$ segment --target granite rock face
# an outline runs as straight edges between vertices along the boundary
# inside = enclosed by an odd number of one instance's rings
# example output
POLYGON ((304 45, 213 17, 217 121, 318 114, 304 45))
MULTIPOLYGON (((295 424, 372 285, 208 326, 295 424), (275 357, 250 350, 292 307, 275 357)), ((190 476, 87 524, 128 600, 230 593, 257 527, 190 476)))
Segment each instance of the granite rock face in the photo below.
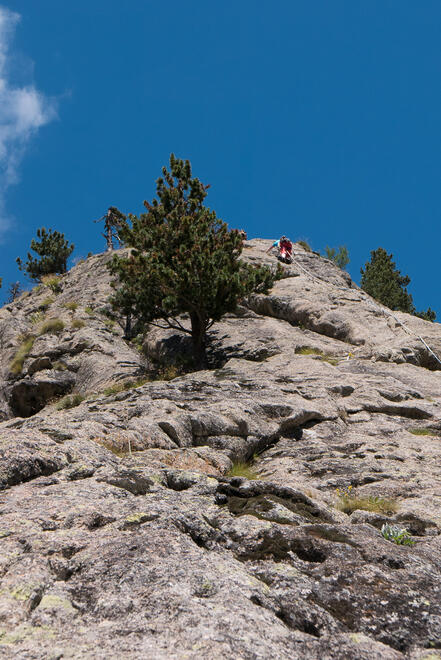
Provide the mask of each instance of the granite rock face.
MULTIPOLYGON (((3 420, 0 424, 0 657, 35 658, 195 658, 430 659, 441 658, 441 377, 437 362, 417 336, 421 336, 437 354, 441 347, 441 326, 380 308, 330 262, 295 245, 294 262, 268 296, 254 296, 212 329, 209 350, 212 369, 105 394, 106 385, 139 376, 149 359, 171 364, 186 356, 187 336, 155 329, 146 334, 143 355, 106 316, 109 283, 103 256, 95 256, 68 273, 46 314, 65 321, 62 332, 37 336, 19 374, 9 372, 22 334, 32 331, 31 316, 39 311, 45 291, 33 291, 28 297, 0 310, 3 420), (413 545, 397 545, 380 535, 384 522, 409 530, 413 545), (82 393, 86 399, 74 408, 58 410, 52 399, 66 391, 82 393), (348 492, 348 500, 361 506, 345 514, 335 489, 348 492), (249 470, 235 476, 229 472, 236 463, 249 463, 249 470), (74 318, 84 321, 82 328, 72 328, 74 318), (54 381, 61 388, 45 395, 54 381), (75 301, 76 311, 62 306, 75 301)), ((257 263, 276 263, 265 251, 270 241, 248 241, 243 257, 257 263)))
POLYGON ((28 416, 36 413, 56 397, 70 392, 84 394, 139 373, 145 362, 138 350, 122 339, 123 331, 116 321, 109 317, 110 308, 108 298, 112 291, 106 264, 110 257, 108 253, 89 258, 58 279, 57 290, 41 284, 0 310, 0 419, 15 415, 28 416), (31 344, 25 354, 21 365, 14 369, 14 359, 30 337, 31 344), (53 321, 61 323, 62 329, 46 327, 53 321))

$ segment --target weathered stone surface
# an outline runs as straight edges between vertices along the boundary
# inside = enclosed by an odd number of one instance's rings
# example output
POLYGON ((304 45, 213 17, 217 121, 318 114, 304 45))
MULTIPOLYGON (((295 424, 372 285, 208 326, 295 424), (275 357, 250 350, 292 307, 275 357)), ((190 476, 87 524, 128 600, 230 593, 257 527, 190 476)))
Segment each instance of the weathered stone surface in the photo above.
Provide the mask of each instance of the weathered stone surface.
POLYGON ((75 377, 70 371, 58 371, 46 370, 38 370, 33 378, 25 377, 13 384, 10 390, 10 398, 9 402, 12 412, 21 417, 28 417, 34 414, 40 410, 50 401, 71 391, 75 383, 75 377))
POLYGON ((122 339, 123 332, 119 324, 107 316, 110 310, 108 300, 111 290, 106 264, 110 257, 106 254, 91 257, 76 266, 66 275, 58 279, 61 292, 55 293, 47 286, 39 285, 13 303, 0 309, 0 419, 14 415, 28 416, 40 410, 55 397, 69 391, 84 394, 100 390, 112 383, 137 375, 142 371, 145 360, 138 350, 122 339), (10 366, 25 337, 30 335, 36 338, 18 373, 11 373, 10 366), (39 334, 44 322, 58 318, 65 324, 61 332, 39 334), (56 371, 48 378, 40 374, 42 369, 56 371), (63 376, 59 370, 68 370, 63 376))
POLYGON ((28 481, 44 475, 51 475, 57 472, 67 465, 71 459, 70 453, 61 450, 55 443, 39 432, 23 432, 11 430, 7 432, 0 432, 0 454, 1 458, 0 485, 1 490, 22 482, 28 481))
MULTIPOLYGON (((268 296, 255 296, 213 328, 210 345, 211 370, 191 373, 167 382, 157 381, 105 396, 103 387, 143 368, 143 358, 97 310, 92 317, 85 307, 105 308, 109 287, 101 256, 79 265, 62 279, 62 292, 50 306, 68 320, 74 313, 61 306, 75 296, 80 306, 74 315, 88 322, 85 327, 37 338, 18 378, 7 373, 18 342, 17 333, 29 332, 31 318, 48 292, 36 292, 0 311, 4 421, 0 423, 0 657, 152 658, 336 659, 434 660, 441 655, 441 380, 433 360, 421 344, 375 306, 331 263, 295 245, 294 262, 268 296), (12 416, 27 399, 20 390, 62 375, 72 379, 67 389, 86 393, 85 401, 71 409, 59 410, 44 396, 32 416, 12 416), (360 501, 394 500, 396 511, 339 511, 337 491, 349 488, 360 501), (379 533, 385 522, 408 529, 414 545, 395 545, 379 533), (252 479, 228 473, 236 462, 249 461, 252 479)), ((149 358, 171 363, 183 358, 187 340, 180 334, 156 330, 147 334, 145 345, 149 358)), ((437 350, 441 347, 441 327, 404 315, 396 315, 437 350)), ((264 251, 269 241, 250 241, 244 255, 249 261, 275 263, 264 251)))
MULTIPOLYGON (((437 369, 441 367, 416 336, 420 335, 439 356, 441 352, 441 337, 437 325, 401 312, 392 312, 377 303, 353 284, 345 273, 326 260, 295 246, 293 264, 286 267, 287 277, 276 284, 269 296, 252 296, 248 302, 250 308, 259 313, 286 320, 295 325, 299 324, 317 333, 350 343, 354 354, 364 358, 372 357, 376 360, 390 362, 407 362, 421 366, 437 369), (400 322, 406 325, 407 330, 401 326, 400 322)), ((264 261, 262 253, 268 242, 257 239, 249 242, 245 255, 253 261, 264 261)))

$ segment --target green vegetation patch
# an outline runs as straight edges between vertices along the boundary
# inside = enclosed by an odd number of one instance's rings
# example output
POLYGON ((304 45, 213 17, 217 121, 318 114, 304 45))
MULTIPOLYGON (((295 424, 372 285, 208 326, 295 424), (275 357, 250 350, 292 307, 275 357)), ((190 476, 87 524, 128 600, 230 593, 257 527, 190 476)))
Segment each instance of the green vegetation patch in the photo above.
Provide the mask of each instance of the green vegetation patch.
POLYGON ((303 356, 314 355, 320 357, 322 361, 326 361, 333 366, 336 366, 339 362, 339 358, 334 357, 326 354, 319 349, 311 347, 302 347, 295 349, 295 353, 303 356))
POLYGON ((38 626, 22 625, 11 631, 7 631, 3 629, 0 629, 0 645, 11 645, 20 643, 27 639, 33 641, 34 643, 38 640, 54 639, 56 635, 52 628, 48 626, 38 626))
POLYGON ((69 409, 80 405, 85 398, 82 394, 74 394, 72 395, 68 395, 62 398, 57 404, 56 408, 59 410, 69 409))
POLYGON ((67 364, 61 361, 57 361, 53 363, 52 368, 55 370, 60 371, 64 371, 68 369, 67 364))
POLYGON ((71 324, 71 327, 74 329, 79 329, 83 328, 86 324, 85 321, 84 321, 80 319, 74 319, 71 324))
POLYGON ((32 325, 37 325, 43 322, 45 315, 44 311, 39 311, 32 314, 29 318, 29 320, 32 325))
POLYGON ((49 319, 40 327, 39 331, 39 335, 50 334, 55 334, 62 331, 65 327, 64 322, 60 319, 56 318, 54 319, 49 319))
POLYGON ((246 462, 242 462, 238 461, 238 462, 233 463, 233 465, 226 475, 228 477, 243 477, 249 480, 257 480, 261 478, 257 472, 252 466, 252 464, 246 462))
POLYGON ((301 240, 297 241, 297 244, 304 248, 304 250, 308 252, 312 252, 312 250, 309 244, 304 240, 301 240))
POLYGON ((46 286, 51 289, 54 294, 59 294, 61 291, 61 285, 60 281, 61 277, 53 274, 49 274, 41 277, 41 282, 46 286))
POLYGON ((39 308, 40 310, 45 311, 47 310, 49 306, 53 303, 55 299, 51 296, 46 298, 40 303, 39 308))
POLYGON ((348 264, 350 260, 348 251, 346 245, 341 245, 338 249, 326 246, 325 251, 325 257, 336 264, 339 268, 344 269, 348 264))
POLYGON ((69 600, 59 597, 55 595, 48 594, 44 595, 39 605, 39 609, 52 609, 60 609, 65 610, 69 612, 73 612, 74 608, 69 600))
POLYGON ((398 509, 398 505, 396 501, 392 499, 388 499, 376 496, 359 496, 352 490, 352 486, 349 486, 343 489, 336 489, 336 491, 338 498, 336 505, 335 505, 337 509, 347 514, 351 514, 354 510, 363 510, 380 513, 387 515, 395 513, 398 509))
POLYGON ((141 386, 148 382, 151 382, 152 380, 150 376, 145 376, 138 379, 134 381, 131 380, 119 383, 116 383, 108 387, 103 390, 104 395, 107 396, 113 395, 121 392, 130 390, 141 386))
POLYGON ((439 436, 441 435, 441 431, 427 427, 423 428, 415 428, 409 429, 409 432, 417 436, 439 436))
POLYGON ((139 512, 129 515, 125 520, 125 526, 128 527, 142 524, 151 520, 153 515, 145 512, 139 512))
POLYGON ((22 584, 10 591, 11 595, 15 600, 22 601, 27 601, 35 588, 36 585, 26 584, 22 584))
POLYGON ((70 301, 63 304, 63 307, 70 311, 76 311, 77 307, 78 309, 78 305, 77 303, 73 301, 70 301))
POLYGON ((121 433, 114 434, 101 437, 98 436, 90 439, 94 442, 110 451, 119 458, 123 458, 132 455, 131 442, 130 438, 121 432, 121 433))
POLYGON ((10 365, 10 370, 12 374, 17 375, 21 373, 23 366, 25 360, 28 355, 32 349, 36 338, 32 335, 24 339, 22 343, 18 349, 10 365))
POLYGON ((169 365, 160 368, 157 373, 146 375, 135 380, 126 381, 113 384, 103 390, 104 396, 109 396, 140 387, 147 383, 162 380, 168 381, 180 376, 183 372, 182 369, 174 365, 169 365))
POLYGON ((164 380, 168 381, 178 377, 183 374, 183 368, 179 367, 176 365, 168 365, 159 369, 159 370, 154 380, 164 380))
POLYGON ((392 254, 388 254, 384 248, 380 247, 375 250, 371 251, 371 259, 365 265, 365 269, 361 268, 361 289, 373 297, 377 301, 393 310, 405 312, 412 314, 425 320, 433 322, 436 318, 436 314, 430 307, 424 311, 417 311, 413 301, 412 295, 406 290, 411 281, 408 275, 403 276, 396 266, 392 254))
POLYGON ((385 523, 381 529, 381 534, 385 539, 395 543, 398 545, 406 545, 411 546, 415 544, 408 530, 395 525, 390 525, 389 523, 385 523))

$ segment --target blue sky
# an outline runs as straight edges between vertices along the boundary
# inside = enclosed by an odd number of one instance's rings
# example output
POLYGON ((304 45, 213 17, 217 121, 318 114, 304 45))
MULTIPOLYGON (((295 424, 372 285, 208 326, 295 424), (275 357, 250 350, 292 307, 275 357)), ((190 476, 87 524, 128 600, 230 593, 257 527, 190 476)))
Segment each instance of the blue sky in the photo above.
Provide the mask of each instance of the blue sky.
POLYGON ((275 238, 284 232, 294 240, 307 239, 315 250, 346 243, 352 260, 348 269, 356 281, 370 251, 380 246, 392 253, 402 273, 411 276, 410 290, 419 309, 433 307, 441 320, 439 293, 441 183, 441 3, 437 0, 369 0, 202 1, 100 0, 0 0, 0 136, 0 274, 3 278, 3 296, 9 283, 19 278, 14 258, 25 255, 38 226, 62 230, 76 246, 74 258, 105 249, 99 226, 92 223, 112 204, 127 212, 142 212, 142 200, 153 198, 156 179, 171 152, 192 162, 194 173, 211 186, 208 202, 232 227, 246 228, 249 236, 275 238))

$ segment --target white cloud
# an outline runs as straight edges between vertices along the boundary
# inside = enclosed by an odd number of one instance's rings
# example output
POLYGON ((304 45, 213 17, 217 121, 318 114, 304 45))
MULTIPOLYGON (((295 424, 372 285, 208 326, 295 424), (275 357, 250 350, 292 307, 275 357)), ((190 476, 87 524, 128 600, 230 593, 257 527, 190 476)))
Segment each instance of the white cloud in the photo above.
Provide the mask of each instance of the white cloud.
POLYGON ((5 194, 8 187, 19 180, 19 167, 29 141, 39 128, 56 117, 56 107, 54 101, 46 97, 31 84, 26 86, 16 86, 10 78, 9 70, 13 55, 10 48, 16 27, 20 19, 20 15, 0 6, 0 238, 10 224, 5 214, 5 194))

